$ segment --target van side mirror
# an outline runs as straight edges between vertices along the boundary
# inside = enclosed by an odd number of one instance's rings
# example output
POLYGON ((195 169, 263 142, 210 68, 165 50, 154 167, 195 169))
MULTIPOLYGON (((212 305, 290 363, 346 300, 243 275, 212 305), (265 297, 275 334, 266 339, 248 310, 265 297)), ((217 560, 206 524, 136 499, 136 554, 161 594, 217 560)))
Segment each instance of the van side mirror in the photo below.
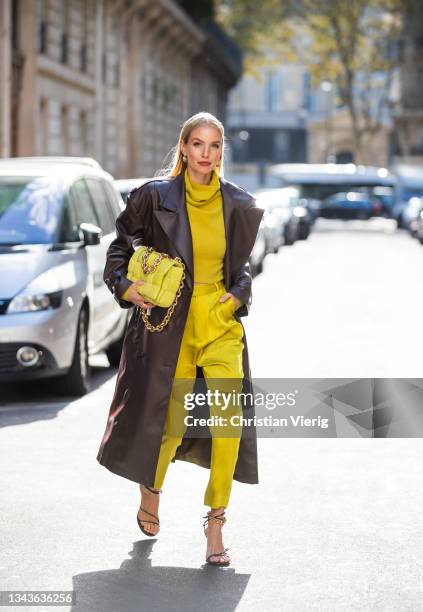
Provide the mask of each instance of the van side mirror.
POLYGON ((99 244, 102 234, 102 229, 97 226, 93 224, 87 223, 81 223, 79 227, 80 227, 81 240, 84 242, 84 246, 95 245, 99 244))

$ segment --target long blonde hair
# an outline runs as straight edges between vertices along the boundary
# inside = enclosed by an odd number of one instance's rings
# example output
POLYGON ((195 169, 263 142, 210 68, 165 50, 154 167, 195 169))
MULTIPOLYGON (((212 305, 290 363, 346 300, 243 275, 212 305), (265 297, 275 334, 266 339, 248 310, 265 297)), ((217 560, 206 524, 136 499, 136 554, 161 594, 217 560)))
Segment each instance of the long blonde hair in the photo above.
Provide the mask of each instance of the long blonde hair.
POLYGON ((199 112, 186 120, 182 126, 177 144, 168 154, 165 159, 172 157, 170 162, 167 166, 165 160, 165 166, 157 172, 155 176, 168 178, 175 177, 184 172, 187 167, 187 162, 184 162, 181 147, 182 141, 187 145, 191 132, 199 126, 207 125, 211 125, 217 128, 221 135, 222 141, 221 152, 222 150, 220 165, 215 167, 216 173, 223 178, 224 176, 224 155, 225 143, 224 126, 215 116, 207 112, 199 112))

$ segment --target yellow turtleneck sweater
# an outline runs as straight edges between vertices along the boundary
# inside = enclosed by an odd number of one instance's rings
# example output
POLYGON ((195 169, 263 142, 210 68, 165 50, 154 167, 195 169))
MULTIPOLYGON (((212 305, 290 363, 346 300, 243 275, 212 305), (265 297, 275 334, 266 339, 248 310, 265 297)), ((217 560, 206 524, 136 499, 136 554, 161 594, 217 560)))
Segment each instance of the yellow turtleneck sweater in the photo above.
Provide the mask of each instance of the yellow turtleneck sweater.
POLYGON ((185 171, 186 207, 191 229, 193 247, 194 269, 194 282, 201 283, 212 283, 223 280, 223 262, 226 249, 226 241, 223 211, 223 204, 218 175, 214 170, 210 183, 205 185, 194 182, 189 178, 188 170, 185 171))
MULTIPOLYGON (((213 283, 224 279, 223 264, 226 247, 226 240, 223 210, 223 203, 218 175, 214 170, 210 183, 205 185, 191 181, 186 169, 184 176, 186 199, 186 207, 192 235, 194 266, 194 283, 213 283)), ((128 288, 121 298, 127 299, 128 288)))

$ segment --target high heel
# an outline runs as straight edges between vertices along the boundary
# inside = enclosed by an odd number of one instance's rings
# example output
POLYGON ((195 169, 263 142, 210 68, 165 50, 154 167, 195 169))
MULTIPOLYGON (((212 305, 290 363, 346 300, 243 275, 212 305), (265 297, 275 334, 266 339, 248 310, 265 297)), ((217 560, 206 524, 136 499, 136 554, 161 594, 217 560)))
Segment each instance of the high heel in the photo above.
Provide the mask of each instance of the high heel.
MULTIPOLYGON (((146 510, 140 505, 139 511, 140 510, 158 520, 157 522, 152 520, 140 519, 137 511, 137 522, 140 529, 144 534, 150 537, 156 536, 158 532, 154 534, 149 532, 144 529, 142 523, 149 523, 154 524, 159 526, 160 524, 159 517, 150 512, 146 510)), ((156 490, 153 488, 146 485, 141 485, 154 494, 162 494, 162 489, 156 490)))
MULTIPOLYGON (((226 548, 222 551, 217 553, 213 553, 206 557, 206 562, 211 565, 222 567, 226 567, 230 565, 230 560, 229 555, 226 554, 229 549, 230 548, 226 548), (218 557, 223 556, 227 557, 227 561, 211 561, 210 559, 213 557, 218 557)), ((218 515, 211 515, 209 510, 206 516, 202 517, 206 519, 203 524, 204 533, 207 539, 206 525, 212 520, 216 520, 221 527, 226 523, 226 518, 224 512, 218 515)))

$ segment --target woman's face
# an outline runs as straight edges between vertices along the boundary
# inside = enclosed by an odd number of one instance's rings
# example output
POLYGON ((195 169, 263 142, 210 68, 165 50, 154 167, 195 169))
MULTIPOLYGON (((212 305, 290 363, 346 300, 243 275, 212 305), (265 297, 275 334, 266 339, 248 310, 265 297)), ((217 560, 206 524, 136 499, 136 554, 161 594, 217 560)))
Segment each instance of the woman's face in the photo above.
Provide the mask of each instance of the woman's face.
POLYGON ((215 126, 205 125, 196 128, 192 131, 186 144, 182 143, 181 149, 183 154, 187 156, 188 160, 188 168, 198 174, 206 175, 212 172, 221 159, 222 151, 222 140, 220 131, 215 126))

